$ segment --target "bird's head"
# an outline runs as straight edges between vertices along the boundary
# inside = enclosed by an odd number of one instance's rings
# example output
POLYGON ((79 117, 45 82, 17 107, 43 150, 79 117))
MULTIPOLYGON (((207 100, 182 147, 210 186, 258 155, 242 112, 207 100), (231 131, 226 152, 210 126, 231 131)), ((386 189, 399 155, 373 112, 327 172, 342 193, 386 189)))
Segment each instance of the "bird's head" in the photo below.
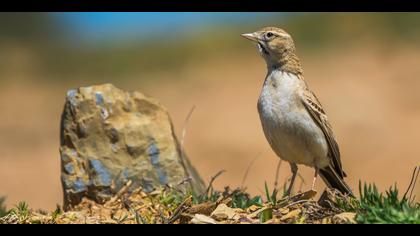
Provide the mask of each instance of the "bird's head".
POLYGON ((295 48, 293 40, 291 36, 287 32, 282 29, 274 27, 265 27, 255 32, 251 33, 242 34, 242 36, 256 43, 258 46, 259 51, 261 55, 265 60, 268 66, 276 66, 280 67, 286 63, 289 58, 293 59, 295 56, 297 60, 295 53, 295 48))

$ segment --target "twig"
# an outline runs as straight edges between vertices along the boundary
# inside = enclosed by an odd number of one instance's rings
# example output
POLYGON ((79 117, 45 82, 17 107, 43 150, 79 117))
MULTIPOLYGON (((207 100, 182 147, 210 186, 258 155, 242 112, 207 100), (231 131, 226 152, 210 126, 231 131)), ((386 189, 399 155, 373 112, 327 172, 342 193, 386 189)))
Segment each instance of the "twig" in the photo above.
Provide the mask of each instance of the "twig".
POLYGON ((260 156, 261 152, 257 154, 254 158, 249 164, 242 179, 241 185, 241 189, 245 188, 244 187, 244 184, 251 168, 254 163, 260 156))
POLYGON ((180 189, 179 188, 179 187, 187 183, 191 183, 192 179, 192 178, 193 177, 189 176, 185 178, 178 183, 174 187, 169 184, 170 183, 165 184, 165 189, 164 187, 165 192, 167 190, 174 190, 179 193, 185 193, 180 189))
MULTIPOLYGON (((410 179, 410 183, 403 197, 403 199, 406 199, 407 194, 411 191, 409 190, 412 189, 413 182, 415 186, 415 181, 417 181, 417 177, 418 175, 417 171, 418 167, 416 166, 414 169, 411 180, 410 179), (416 174, 417 172, 417 176, 416 174)), ((419 167, 419 171, 420 173, 420 169, 419 167)), ((411 192, 412 194, 412 191, 411 192)))
POLYGON ((174 213, 167 221, 168 224, 170 224, 176 221, 182 214, 185 210, 186 209, 185 206, 187 202, 191 200, 191 197, 187 198, 177 207, 177 208, 174 213))
POLYGON ((130 180, 129 179, 127 183, 126 181, 126 183, 115 196, 112 197, 105 205, 109 206, 110 205, 119 199, 122 195, 128 191, 130 186, 132 185, 132 181, 130 180))
POLYGON ((274 185, 274 189, 277 189, 278 188, 278 184, 279 172, 282 164, 282 160, 280 159, 276 169, 276 172, 274 185))
POLYGON ((140 217, 137 211, 133 210, 132 211, 134 212, 136 224, 144 223, 144 222, 140 217))
POLYGON ((158 213, 162 224, 169 224, 168 221, 169 223, 169 219, 167 219, 164 215, 163 211, 160 209, 158 209, 158 213))
POLYGON ((281 208, 288 208, 294 205, 302 203, 311 201, 311 199, 305 199, 303 200, 299 200, 295 202, 289 204, 281 208))
POLYGON ((181 162, 185 171, 187 175, 187 178, 191 177, 191 173, 189 173, 189 169, 188 169, 185 161, 184 146, 185 139, 187 128, 188 125, 193 112, 195 109, 195 105, 193 105, 193 106, 189 112, 184 122, 184 123, 181 136, 180 151, 181 162))
POLYGON ((191 182, 192 181, 192 177, 191 176, 187 176, 189 177, 183 179, 182 181, 177 184, 177 188, 178 187, 188 182, 191 182))
POLYGON ((412 198, 413 192, 414 191, 417 181, 417 179, 419 175, 420 171, 420 167, 417 168, 417 173, 413 183, 413 188, 412 186, 409 198, 410 201, 415 200, 412 198))
POLYGON ((218 172, 215 176, 211 177, 211 179, 206 190, 206 194, 207 196, 211 188, 213 183, 219 176, 225 172, 227 171, 224 170, 222 170, 218 172))
MULTIPOLYGON (((190 119, 194 110, 195 110, 195 105, 193 105, 193 106, 189 112, 184 122, 183 129, 182 128, 181 143, 181 148, 185 147, 184 146, 184 144, 186 133, 187 127, 190 119)), ((184 149, 181 149, 181 152, 183 152, 182 150, 184 149)))
MULTIPOLYGON (((238 193, 243 192, 246 190, 244 189, 238 188, 232 191, 232 192, 227 194, 220 197, 219 198, 216 202, 217 206, 218 205, 222 203, 227 199, 231 198, 233 196, 238 193)), ((225 204, 229 205, 226 203, 225 203, 225 204)))

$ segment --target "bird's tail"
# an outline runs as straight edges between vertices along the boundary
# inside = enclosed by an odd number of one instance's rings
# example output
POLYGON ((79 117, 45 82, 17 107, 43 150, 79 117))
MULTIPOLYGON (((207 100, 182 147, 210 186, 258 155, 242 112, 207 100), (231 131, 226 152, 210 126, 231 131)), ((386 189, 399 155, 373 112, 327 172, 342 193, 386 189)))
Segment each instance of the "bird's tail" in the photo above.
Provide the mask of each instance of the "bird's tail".
POLYGON ((320 175, 321 177, 327 185, 328 187, 337 189, 339 191, 344 194, 346 194, 354 197, 354 195, 352 191, 348 185, 344 182, 344 179, 337 174, 334 169, 329 166, 328 167, 318 170, 320 171, 320 175))

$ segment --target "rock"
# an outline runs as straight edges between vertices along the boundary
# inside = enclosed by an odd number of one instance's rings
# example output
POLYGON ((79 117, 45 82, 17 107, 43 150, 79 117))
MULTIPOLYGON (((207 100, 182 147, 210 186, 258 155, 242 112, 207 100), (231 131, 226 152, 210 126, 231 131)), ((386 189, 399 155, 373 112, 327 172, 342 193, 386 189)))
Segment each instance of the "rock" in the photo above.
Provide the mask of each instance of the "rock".
POLYGON ((219 204, 216 209, 212 212, 210 216, 214 219, 218 221, 225 220, 238 220, 240 217, 238 213, 233 209, 224 204, 219 204))
POLYGON ((355 217, 356 219, 356 213, 350 212, 345 212, 338 214, 333 217, 332 222, 338 224, 356 224, 355 217))
POLYGON ((68 91, 65 105, 61 120, 61 145, 60 149, 61 159, 61 177, 64 195, 64 208, 66 209, 79 203, 84 196, 101 204, 121 189, 128 180, 133 181, 130 190, 142 187, 147 193, 167 184, 175 186, 182 182, 186 182, 197 192, 203 192, 204 184, 196 171, 191 165, 187 157, 181 158, 181 149, 174 133, 172 123, 166 109, 156 100, 137 92, 127 92, 119 89, 110 84, 79 88, 68 91), (192 181, 185 181, 189 175, 192 181))
POLYGON ((191 221, 192 224, 217 224, 219 223, 212 218, 205 215, 199 214, 195 214, 192 220, 191 221))

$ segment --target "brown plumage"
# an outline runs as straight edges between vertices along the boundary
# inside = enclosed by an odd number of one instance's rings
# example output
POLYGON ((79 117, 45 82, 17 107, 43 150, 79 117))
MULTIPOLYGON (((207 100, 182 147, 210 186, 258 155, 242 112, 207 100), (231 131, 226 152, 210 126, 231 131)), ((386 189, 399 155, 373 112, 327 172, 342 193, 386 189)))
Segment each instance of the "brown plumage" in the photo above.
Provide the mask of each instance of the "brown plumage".
POLYGON ((353 195, 352 191, 344 181, 345 174, 342 167, 339 148, 325 112, 319 100, 309 88, 304 80, 302 66, 296 53, 296 49, 292 37, 285 31, 275 27, 266 27, 251 34, 243 34, 243 36, 257 43, 261 56, 265 59, 268 71, 258 103, 258 108, 264 132, 271 146, 279 157, 289 162, 292 168, 293 176, 288 192, 290 194, 297 171, 297 164, 304 164, 315 168, 315 175, 312 188, 314 188, 316 177, 319 173, 328 186, 337 189, 343 193, 353 195))

